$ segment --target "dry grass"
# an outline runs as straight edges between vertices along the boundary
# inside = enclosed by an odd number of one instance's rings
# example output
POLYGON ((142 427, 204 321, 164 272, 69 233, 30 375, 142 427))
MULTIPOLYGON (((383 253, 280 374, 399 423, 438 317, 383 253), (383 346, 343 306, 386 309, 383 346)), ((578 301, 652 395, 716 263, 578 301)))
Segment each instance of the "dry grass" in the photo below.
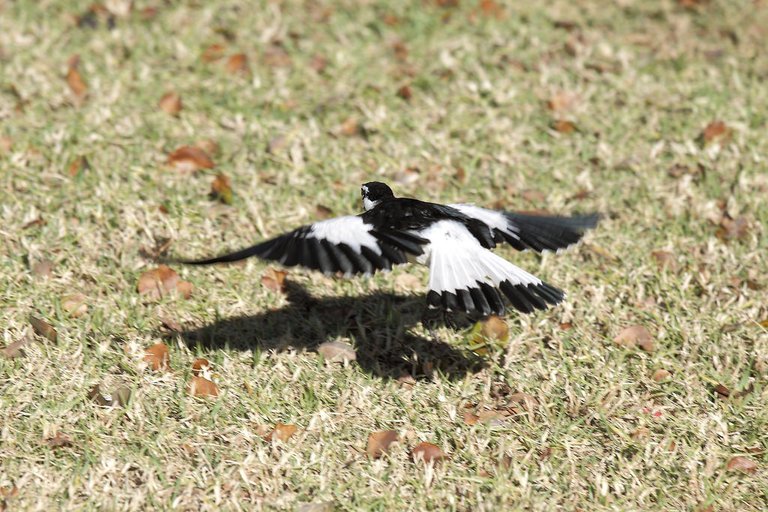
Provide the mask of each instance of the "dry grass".
POLYGON ((341 510, 553 510, 764 510, 768 505, 768 425, 766 273, 768 58, 764 50, 768 17, 764 1, 702 1, 690 10, 673 1, 552 2, 484 11, 468 0, 455 9, 417 1, 409 8, 371 2, 263 2, 251 9, 234 2, 155 3, 116 1, 76 22, 72 15, 86 13, 88 2, 0 2, 0 273, 4 345, 31 337, 30 314, 48 320, 58 332, 57 344, 37 338, 18 359, 0 359, 0 509, 296 509, 300 503, 324 503, 341 510), (562 212, 600 210, 607 218, 580 248, 558 256, 505 254, 570 293, 567 305, 528 317, 509 316, 510 338, 507 348, 479 359, 468 350, 467 332, 440 328, 434 335, 419 325, 426 273, 417 285, 401 277, 406 269, 368 279, 336 280, 296 270, 286 297, 259 284, 265 265, 176 270, 196 287, 191 298, 146 299, 135 292, 139 275, 154 265, 141 252, 168 237, 176 254, 201 256, 240 246, 317 218, 320 204, 339 214, 357 212, 359 183, 374 179, 391 180, 399 193, 430 199, 562 212), (167 153, 204 138, 219 144, 214 170, 182 175, 166 166, 167 153), (188 397, 186 386, 196 357, 210 359, 221 394, 206 400, 188 397), (616 346, 612 340, 622 328, 643 323, 654 336, 655 352, 616 346), (358 362, 325 364, 313 350, 327 339, 345 341, 357 347, 358 362), (371 431, 397 430, 401 440, 383 459, 369 460, 364 451, 371 431), (101 408, 88 395, 96 383, 106 390, 127 385, 133 396, 127 407, 101 408), (141 362, 145 348, 164 339, 171 349, 172 372, 152 372, 141 362), (438 444, 451 458, 425 468, 409 460, 409 450, 422 440, 438 444), (230 207, 207 197, 216 171, 231 176, 235 199, 230 207), (724 215, 745 219, 748 228, 728 243, 715 236, 724 215), (516 414, 468 426, 463 414, 512 406, 516 414), (278 422, 298 425, 299 432, 283 443, 262 437, 278 422), (157 108, 162 95, 171 90, 180 94, 183 109, 174 117, 157 108), (75 318, 62 307, 65 295, 85 294, 88 312, 75 318), (709 143, 696 139, 713 120, 723 120, 730 133, 709 143), (67 62, 74 54, 87 94, 73 95, 67 62), (726 464, 739 454, 758 465, 753 473, 728 472, 726 464), (202 63, 201 54, 214 43, 225 46, 222 61, 202 63), (652 251, 669 251, 675 268, 659 268, 652 251), (31 269, 45 258, 53 263, 50 277, 35 276, 31 269), (537 403, 509 404, 514 391, 530 394, 537 403), (183 333, 165 333, 163 319, 180 323, 183 333), (71 163, 80 156, 89 162, 73 178, 71 163), (64 447, 49 446, 57 433, 70 437, 64 447), (651 379, 658 368, 672 373, 664 382, 651 379), (719 383, 731 391, 728 399, 713 391, 719 383), (410 385, 395 378, 403 373, 417 377, 410 385), (412 182, 405 168, 419 169, 412 182))

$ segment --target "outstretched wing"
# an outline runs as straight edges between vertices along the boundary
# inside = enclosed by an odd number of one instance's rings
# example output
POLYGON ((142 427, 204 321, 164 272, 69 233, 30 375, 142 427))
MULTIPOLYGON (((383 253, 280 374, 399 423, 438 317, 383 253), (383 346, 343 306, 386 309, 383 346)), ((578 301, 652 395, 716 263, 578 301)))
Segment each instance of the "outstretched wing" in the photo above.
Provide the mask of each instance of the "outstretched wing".
POLYGON ((468 217, 479 220, 488 226, 492 233, 494 241, 498 243, 506 242, 519 250, 531 249, 537 252, 548 250, 553 251, 569 247, 579 241, 586 230, 596 227, 600 215, 594 214, 566 217, 523 214, 519 213, 493 210, 467 204, 454 204, 450 206, 468 217))
POLYGON ((277 237, 238 251, 212 258, 200 260, 180 260, 181 263, 200 265, 238 261, 253 256, 277 262, 287 267, 299 265, 329 274, 341 272, 347 275, 363 273, 370 274, 378 270, 388 270, 395 264, 406 263, 408 254, 419 255, 423 253, 422 246, 429 241, 412 234, 400 231, 377 229, 367 223, 359 216, 343 216, 300 227, 277 237))

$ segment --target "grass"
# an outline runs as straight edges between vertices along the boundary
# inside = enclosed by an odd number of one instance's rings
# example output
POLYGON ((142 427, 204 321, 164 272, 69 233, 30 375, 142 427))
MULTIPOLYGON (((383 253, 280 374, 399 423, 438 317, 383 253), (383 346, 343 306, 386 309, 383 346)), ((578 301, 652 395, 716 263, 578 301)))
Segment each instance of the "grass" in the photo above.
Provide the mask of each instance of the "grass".
POLYGON ((469 0, 448 8, 429 2, 328 2, 261 2, 250 8, 235 2, 109 2, 115 16, 99 11, 84 18, 89 2, 0 2, 0 211, 0 295, 4 345, 33 337, 22 357, 0 360, 0 509, 298 509, 302 503, 327 503, 327 509, 366 510, 763 510, 767 507, 768 347, 766 292, 766 130, 768 57, 764 51, 768 12, 763 2, 712 0, 687 8, 674 1, 568 2, 504 6, 500 15, 469 0), (560 255, 503 254, 569 292, 567 304, 530 316, 509 315, 509 345, 478 359, 469 349, 468 333, 441 328, 433 335, 420 325, 426 270, 402 269, 368 279, 332 279, 299 270, 290 271, 288 296, 261 286, 264 263, 231 267, 175 269, 196 287, 188 300, 173 296, 150 300, 135 291, 139 275, 155 265, 141 253, 169 237, 173 253, 198 257, 237 247, 319 218, 318 204, 338 215, 359 212, 359 184, 386 179, 401 195, 522 210, 604 212, 605 219, 580 247, 560 255), (170 151, 205 138, 218 144, 214 170, 182 175, 165 165, 170 151), (207 400, 187 396, 186 386, 196 357, 210 359, 221 395, 207 400), (612 340, 625 326, 642 323, 654 335, 654 352, 616 346, 612 340), (204 63, 200 54, 214 43, 249 57, 249 72, 229 74, 224 60, 204 63), (355 345, 358 362, 326 364, 313 350, 327 339, 355 345), (127 385, 133 394, 127 407, 101 408, 88 395, 96 383, 107 389, 127 385), (382 460, 364 455, 369 433, 390 428, 402 439, 382 460), (173 372, 152 372, 142 361, 145 348, 162 340, 170 346, 173 372), (451 458, 427 467, 411 462, 408 453, 420 440, 438 444, 451 458), (232 178, 233 205, 212 201, 207 194, 217 171, 232 178), (88 97, 78 101, 66 83, 67 61, 76 54, 88 97), (724 215, 745 219, 749 228, 728 242, 715 236, 724 215), (463 413, 513 407, 513 416, 468 426, 463 413), (29 316, 43 317, 59 332, 57 344, 33 336, 29 316), (698 136, 714 120, 726 122, 731 140, 703 143, 698 136), (278 422, 298 425, 299 432, 283 444, 262 438, 278 422), (87 295, 88 313, 73 318, 62 305, 72 292, 87 295), (184 107, 176 117, 157 109, 163 92, 179 93, 184 107), (752 474, 726 470, 733 456, 745 456, 758 466, 752 474), (512 403, 511 392, 529 393, 537 402, 526 409, 512 403), (54 264, 50 277, 36 276, 30 269, 45 258, 54 264), (660 268, 651 253, 669 251, 676 268, 660 268), (346 136, 338 128, 352 116, 363 134, 346 136), (90 164, 72 177, 69 164, 80 156, 90 164), (546 101, 570 98, 568 109, 551 111, 546 101), (571 134, 552 129, 555 120, 571 121, 571 134), (69 446, 49 446, 57 433, 70 437, 69 446), (651 379, 658 368, 672 373, 664 382, 651 379), (181 334, 162 328, 170 319, 182 326, 181 334), (312 69, 313 57, 327 59, 324 71, 312 69), (719 383, 731 390, 728 399, 713 391, 719 383), (407 84, 410 100, 396 93, 407 84))

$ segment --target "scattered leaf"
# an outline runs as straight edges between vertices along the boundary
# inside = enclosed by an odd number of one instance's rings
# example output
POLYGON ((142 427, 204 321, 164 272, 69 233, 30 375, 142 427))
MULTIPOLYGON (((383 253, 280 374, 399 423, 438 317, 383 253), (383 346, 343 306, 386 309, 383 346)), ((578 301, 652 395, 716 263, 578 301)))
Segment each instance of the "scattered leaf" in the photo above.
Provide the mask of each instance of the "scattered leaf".
POLYGON ((416 383, 416 380, 411 374, 405 373, 400 375, 397 380, 400 385, 405 388, 409 388, 410 389, 414 387, 416 383))
POLYGON ((69 59, 66 80, 73 94, 78 102, 82 102, 87 96, 88 88, 79 71, 79 67, 80 59, 78 55, 75 55, 69 59))
POLYGON ((188 385, 188 392, 191 396, 202 397, 215 397, 219 395, 219 389, 215 383, 202 377, 197 376, 193 376, 188 385))
POLYGON ((233 74, 244 74, 248 72, 249 68, 248 59, 246 55, 242 53, 238 53, 230 56, 226 62, 225 68, 228 73, 233 74))
POLYGON ((412 449, 411 455, 414 462, 422 460, 426 463, 433 462, 437 462, 447 458, 448 456, 437 446, 431 443, 426 442, 422 442, 412 449))
POLYGON ((58 342, 57 341, 57 332, 53 326, 47 322, 37 317, 31 316, 30 319, 30 323, 32 327, 34 332, 38 335, 43 337, 54 343, 58 342))
POLYGON ((655 347, 653 339, 647 328, 641 325, 632 325, 622 330, 613 340, 615 344, 628 348, 635 348, 636 346, 647 352, 653 352, 655 347))
POLYGON ((153 298, 161 297, 174 290, 180 279, 177 273, 172 269, 164 264, 158 267, 147 271, 140 276, 137 287, 139 294, 149 296, 153 298))
POLYGON ((487 355, 492 348, 501 348, 505 346, 509 339, 509 330, 506 322, 501 318, 495 315, 492 315, 476 323, 470 334, 469 341, 469 348, 474 352, 480 355, 487 355))
POLYGON ((417 290, 422 288, 422 280, 418 276, 408 273, 404 273, 399 275, 395 278, 394 282, 396 289, 400 290, 407 291, 417 290))
POLYGON ((88 397, 94 402, 98 405, 106 407, 113 405, 113 398, 111 394, 103 392, 100 385, 96 384, 89 392, 88 397))
POLYGON ((277 67, 286 68, 292 66, 292 60, 289 54, 281 44, 272 44, 264 50, 263 59, 264 64, 270 67, 277 67))
POLYGON ((53 266, 53 262, 48 259, 42 259, 32 265, 31 270, 32 274, 36 277, 41 278, 46 278, 52 276, 53 266))
POLYGON ((68 435, 57 432, 54 436, 46 440, 46 444, 51 448, 55 449, 60 448, 65 448, 72 447, 74 444, 72 440, 68 435))
POLYGON ((717 384, 714 388, 715 393, 717 393, 720 397, 725 398, 726 398, 730 397, 731 393, 730 389, 726 386, 722 384, 717 384))
POLYGON ((90 164, 86 157, 82 156, 76 156, 70 163, 67 169, 69 176, 73 178, 77 176, 83 172, 91 169, 90 164))
POLYGON ((203 51, 201 55, 201 60, 205 63, 210 63, 224 58, 225 48, 222 44, 212 44, 203 51))
POLYGON ((178 333, 182 331, 182 327, 180 323, 174 319, 168 317, 164 317, 160 319, 160 320, 163 327, 172 332, 178 333))
POLYGON ((7 359, 13 359, 19 357, 23 355, 23 350, 26 345, 30 343, 29 339, 25 337, 10 344, 0 349, 0 356, 7 359))
POLYGON ((751 226, 748 220, 742 216, 737 217, 734 219, 727 215, 724 215, 720 222, 720 226, 715 235, 720 239, 727 242, 728 241, 742 239, 748 235, 751 226))
POLYGON ((659 269, 668 269, 674 272, 677 268, 677 259, 674 254, 668 251, 658 250, 651 253, 652 258, 654 259, 659 269))
POLYGON ((393 176, 393 181, 398 184, 403 186, 407 186, 411 185, 415 183, 419 180, 420 176, 420 170, 415 167, 407 167, 393 176))
POLYGON ((471 426, 477 424, 480 420, 480 416, 470 411, 465 411, 463 415, 463 417, 464 423, 471 426))
POLYGON ((193 362, 192 369, 192 373, 196 376, 200 376, 204 372, 211 368, 211 364, 207 359, 203 358, 198 358, 193 362))
POLYGON ((643 441, 647 440, 651 433, 650 429, 646 427, 639 427, 634 430, 631 434, 632 439, 639 441, 643 441))
POLYGON ((404 100, 408 101, 412 98, 413 94, 411 87, 408 85, 404 85, 397 89, 397 96, 404 100))
POLYGON ((400 62, 404 62, 407 60, 409 52, 404 42, 399 40, 392 44, 392 49, 396 59, 400 62))
POLYGON ((283 270, 279 270, 269 267, 264 273, 261 278, 261 284, 271 291, 278 293, 284 293, 286 285, 285 281, 288 273, 283 270))
POLYGON ((315 213, 317 218, 322 219, 327 219, 333 216, 333 210, 326 206, 321 204, 317 204, 315 208, 315 213))
POLYGON ((13 147, 13 141, 10 137, 2 135, 4 136, 0 136, 0 155, 7 153, 10 153, 13 147))
POLYGON ((197 140, 194 144, 194 146, 200 149, 210 156, 214 156, 218 155, 220 151, 220 146, 215 140, 209 139, 203 139, 197 140))
POLYGON ((181 97, 175 92, 171 91, 164 94, 161 98, 159 102, 159 108, 166 113, 170 115, 175 116, 179 114, 183 107, 181 97))
POLYGON ((176 290, 184 299, 188 299, 191 297, 194 286, 191 282, 183 281, 179 281, 176 286, 176 290))
POLYGON ((501 4, 498 3, 494 0, 480 0, 479 7, 482 14, 489 17, 494 17, 500 19, 504 17, 504 10, 501 4))
POLYGON ((349 137, 357 136, 362 134, 362 130, 360 125, 356 117, 351 116, 341 123, 341 124, 337 130, 337 133, 344 136, 349 137))
POLYGON ((558 92, 551 97, 547 102, 547 108, 554 112, 562 112, 570 110, 574 105, 576 101, 576 96, 573 94, 565 92, 558 92))
POLYGON ((714 144, 725 145, 731 140, 733 133, 731 129, 722 121, 717 120, 708 124, 701 133, 700 138, 704 145, 710 145, 714 144))
POLYGON ((314 54, 311 59, 309 65, 315 72, 320 73, 324 72, 328 65, 328 60, 324 57, 320 55, 314 54))
POLYGON ((113 403, 117 406, 123 407, 127 406, 130 401, 132 394, 131 388, 127 386, 120 386, 113 391, 112 394, 113 403))
POLYGON ((391 444, 398 441, 398 435, 396 431, 392 430, 385 430, 371 433, 369 436, 366 451, 369 457, 376 459, 379 458, 388 451, 391 444))
POLYGON ((265 438, 269 441, 279 441, 284 442, 291 438, 298 430, 296 426, 292 424, 287 424, 277 423, 274 428, 265 438))
POLYGON ((728 461, 726 468, 729 471, 735 471, 743 473, 750 474, 757 472, 758 467, 757 463, 753 460, 749 458, 741 456, 735 456, 728 461))
POLYGON ((356 361, 356 353, 353 347, 347 343, 339 341, 330 341, 319 344, 318 352, 327 362, 341 362, 356 361))
POLYGON ((213 161, 205 151, 195 146, 181 146, 171 153, 168 158, 168 164, 176 171, 183 174, 187 174, 196 172, 202 169, 212 169, 215 165, 213 161))
POLYGON ((588 243, 583 246, 591 253, 599 257, 600 258, 610 262, 616 262, 620 259, 603 247, 593 243, 588 243))
POLYGON ((576 131, 576 125, 572 121, 559 119, 552 122, 552 128, 559 133, 568 134, 572 133, 576 131))
POLYGON ((164 371, 170 369, 170 355, 168 347, 163 343, 157 343, 147 348, 143 359, 154 371, 164 371))
POLYGON ((233 201, 233 194, 230 177, 220 172, 214 179, 211 185, 211 196, 215 199, 217 199, 223 203, 231 205, 233 201))
POLYGON ((75 293, 63 297, 61 304, 64 311, 74 318, 79 318, 88 312, 87 297, 81 293, 75 293))
POLYGON ((666 380, 671 377, 671 373, 668 370, 664 369, 658 369, 656 370, 655 370, 652 376, 652 380, 656 382, 661 382, 666 380))

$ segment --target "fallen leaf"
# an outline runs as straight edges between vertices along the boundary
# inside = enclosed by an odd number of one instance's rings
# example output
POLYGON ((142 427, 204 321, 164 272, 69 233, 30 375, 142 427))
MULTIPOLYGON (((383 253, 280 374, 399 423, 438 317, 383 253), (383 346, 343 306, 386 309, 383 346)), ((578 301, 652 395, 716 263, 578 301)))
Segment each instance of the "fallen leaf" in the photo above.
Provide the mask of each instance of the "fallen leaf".
POLYGON ((347 343, 339 341, 330 341, 320 344, 317 350, 320 355, 328 362, 341 362, 356 361, 356 353, 353 347, 347 343))
POLYGON ((320 55, 314 54, 311 59, 309 65, 315 72, 319 73, 323 73, 326 68, 327 68, 328 64, 328 60, 324 57, 320 55))
POLYGON ((193 363, 192 368, 192 372, 194 376, 199 376, 205 371, 209 369, 211 365, 209 361, 204 358, 197 358, 193 363))
POLYGON ((406 291, 418 290, 418 289, 422 288, 422 280, 418 276, 408 273, 404 273, 399 275, 395 278, 394 282, 396 289, 406 291))
POLYGON ((639 427, 630 434, 632 438, 637 441, 642 441, 647 440, 650 435, 651 431, 646 427, 639 427))
POLYGON ((392 49, 396 59, 401 62, 405 62, 408 57, 408 49, 403 41, 398 40, 392 44, 392 49))
POLYGON ((527 202, 534 202, 532 203, 540 202, 544 202, 546 199, 546 195, 542 191, 534 189, 526 189, 521 193, 521 197, 527 202))
POLYGON ((410 389, 416 385, 416 380, 411 374, 405 373, 398 377, 397 381, 402 387, 410 389))
POLYGON ((463 417, 464 423, 471 426, 477 424, 480 420, 480 416, 470 411, 465 411, 463 415, 463 417))
POLYGON ((495 315, 493 315, 480 322, 481 326, 481 334, 486 338, 490 340, 496 340, 505 343, 509 340, 509 329, 507 323, 503 319, 495 315))
POLYGON ((573 107, 576 101, 576 96, 573 94, 565 92, 557 92, 547 102, 547 108, 554 112, 561 112, 569 110, 573 107))
POLYGON ((552 128, 559 133, 568 134, 572 133, 576 131, 576 125, 572 122, 567 120, 557 119, 552 124, 552 128))
POLYGON ((195 146, 181 146, 171 153, 168 158, 168 164, 176 171, 183 174, 187 174, 196 172, 202 169, 212 169, 215 165, 213 161, 205 151, 195 146))
POLYGON ((249 70, 248 57, 243 53, 239 53, 230 56, 226 62, 225 68, 228 73, 233 74, 246 74, 249 70))
POLYGON ((216 61, 224 58, 225 48, 222 44, 212 44, 203 51, 201 55, 201 59, 204 63, 208 63, 216 61))
POLYGON ((652 251, 651 254, 652 257, 655 261, 659 269, 668 269, 674 272, 677 268, 677 259, 674 254, 668 251, 659 250, 657 251, 652 251))
POLYGON ((398 435, 396 431, 392 430, 385 430, 371 433, 369 436, 366 451, 369 457, 374 458, 379 458, 388 451, 391 444, 398 441, 398 435))
POLYGON ((170 369, 170 355, 168 347, 163 343, 157 343, 147 348, 143 359, 154 371, 164 371, 170 369))
POLYGON ((88 310, 88 306, 86 303, 87 297, 81 293, 75 293, 63 297, 61 304, 64 311, 74 318, 81 318, 88 310))
POLYGON ((30 343, 30 340, 27 338, 22 338, 0 349, 0 356, 7 359, 13 359, 19 357, 23 355, 23 350, 26 345, 30 343))
POLYGON ((338 135, 339 134, 347 137, 351 137, 361 135, 361 127, 356 117, 351 116, 341 123, 341 124, 337 130, 338 135))
POLYGON ((480 11, 483 15, 500 19, 504 17, 504 10, 502 6, 494 0, 481 0, 479 4, 480 11))
POLYGON ((215 397, 219 395, 219 389, 215 383, 202 377, 197 376, 193 376, 188 385, 188 392, 191 396, 202 397, 215 397))
POLYGON ((111 395, 113 400, 113 403, 117 406, 123 407, 127 406, 130 401, 132 394, 131 388, 124 386, 120 386, 113 391, 111 395))
POLYGON ((279 44, 272 44, 264 50, 263 59, 264 64, 270 67, 279 67, 286 68, 292 66, 292 60, 290 56, 283 46, 279 44))
POLYGON ((194 144, 194 146, 200 149, 210 156, 214 156, 218 155, 220 151, 220 146, 215 140, 209 139, 203 139, 197 140, 194 144))
POLYGON ((113 398, 111 394, 103 392, 100 385, 96 384, 89 392, 88 397, 94 402, 98 405, 106 407, 113 405, 113 398))
POLYGON ((397 89, 397 96, 404 100, 408 101, 412 98, 413 94, 411 87, 408 85, 404 85, 397 89))
POLYGON ((166 113, 170 115, 175 116, 179 114, 183 107, 181 97, 175 92, 171 91, 164 94, 161 98, 159 102, 159 108, 166 113))
POLYGON ((637 346, 645 351, 652 352, 654 348, 653 338, 647 328, 641 325, 632 325, 622 330, 613 340, 615 344, 628 348, 634 348, 637 346))
POLYGON ((188 299, 191 297, 194 286, 191 282, 183 281, 179 281, 176 286, 176 290, 184 299, 188 299))
POLYGON ((656 382, 661 382, 667 380, 671 375, 671 374, 668 370, 664 369, 658 369, 656 370, 655 370, 652 376, 652 380, 656 382))
POLYGON ((88 88, 79 71, 79 67, 80 59, 78 55, 75 55, 69 59, 66 80, 77 101, 81 102, 87 97, 88 88))
POLYGON ((722 384, 717 384, 714 388, 715 393, 716 393, 723 398, 727 398, 729 397, 731 393, 729 388, 722 384))
POLYGON ((53 266, 53 262, 48 259, 42 259, 32 265, 31 270, 32 274, 37 277, 42 278, 46 278, 52 275, 53 266))
POLYGON ((735 456, 728 461, 726 468, 729 471, 737 471, 742 473, 751 474, 756 472, 758 468, 757 463, 753 460, 749 458, 741 456, 735 456))
POLYGON ((72 440, 68 435, 57 432, 54 436, 46 440, 46 444, 51 448, 63 448, 72 447, 74 444, 72 440))
POLYGON ((160 320, 163 327, 172 332, 176 332, 178 333, 182 331, 182 327, 180 323, 174 319, 168 317, 164 317, 160 319, 160 320))
POLYGON ((279 441, 284 442, 291 438, 298 430, 296 426, 292 424, 287 424, 277 423, 274 428, 265 438, 269 441, 279 441))
POLYGON ((233 201, 233 192, 230 178, 226 175, 222 173, 219 173, 212 182, 211 187, 211 196, 225 204, 231 205, 233 201))
POLYGON ((317 204, 315 208, 315 213, 317 218, 322 219, 327 219, 333 216, 333 210, 326 206, 321 204, 317 204))
POLYGON ((750 230, 750 223, 745 217, 741 216, 737 217, 734 219, 726 215, 724 215, 720 222, 720 226, 715 235, 720 239, 727 242, 728 241, 741 239, 746 237, 750 230))
POLYGON ((267 150, 268 153, 274 155, 281 153, 283 150, 287 149, 289 140, 285 135, 277 135, 268 141, 267 150))
POLYGON ((90 164, 86 157, 82 156, 76 156, 70 163, 68 167, 68 172, 69 176, 73 178, 77 176, 82 172, 90 170, 91 168, 90 164))
POLYGON ((269 266, 261 277, 261 284, 273 292, 284 293, 286 284, 285 281, 288 274, 285 270, 277 270, 269 266))
POLYGON ((19 493, 19 488, 15 485, 11 485, 9 486, 0 486, 0 499, 4 500, 0 504, 0 510, 5 511, 3 508, 3 503, 7 500, 12 499, 17 497, 19 493))
POLYGON ((172 269, 164 264, 156 268, 146 271, 140 276, 137 287, 137 291, 142 295, 146 295, 155 298, 163 296, 175 289, 180 279, 177 273, 172 269))
POLYGON ((426 442, 422 442, 413 448, 411 452, 411 456, 414 462, 422 460, 426 463, 433 462, 437 462, 445 459, 448 457, 439 447, 434 444, 426 442))
POLYGON ((9 137, 4 135, 0 137, 0 154, 10 153, 13 147, 13 140, 9 137))
POLYGON ((722 121, 717 120, 708 124, 701 133, 700 138, 704 145, 708 145, 715 144, 724 145, 730 141, 733 134, 731 129, 722 121))
POLYGON ((395 174, 392 179, 396 183, 403 186, 407 186, 411 185, 415 183, 419 180, 420 176, 420 170, 415 167, 408 167, 400 171, 395 174))
POLYGON ((567 331, 573 328, 573 323, 571 322, 562 322, 558 325, 561 330, 566 331, 567 331))
POLYGON ((31 316, 29 321, 32 326, 33 330, 36 334, 45 338, 54 343, 58 342, 57 341, 57 332, 53 326, 47 322, 37 317, 31 316))

